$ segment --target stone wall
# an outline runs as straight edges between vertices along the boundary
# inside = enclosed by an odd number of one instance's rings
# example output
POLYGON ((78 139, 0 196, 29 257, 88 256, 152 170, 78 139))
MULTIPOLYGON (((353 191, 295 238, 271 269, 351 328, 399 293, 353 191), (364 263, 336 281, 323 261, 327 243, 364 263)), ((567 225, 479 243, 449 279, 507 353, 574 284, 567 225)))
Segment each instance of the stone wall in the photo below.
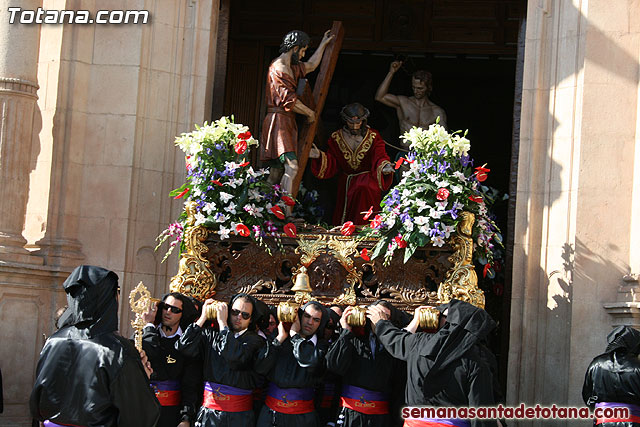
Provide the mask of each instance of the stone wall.
MULTIPOLYGON (((168 197, 169 191, 182 184, 184 177, 184 158, 172 143, 175 136, 210 118, 211 111, 217 25, 218 1, 179 0, 133 1, 69 1, 51 0, 24 2, 6 0, 0 3, 0 30, 17 36, 21 26, 4 26, 11 5, 34 10, 40 5, 46 9, 67 10, 149 10, 151 17, 149 24, 107 25, 24 25, 37 33, 10 52, 2 52, 9 70, 17 67, 19 57, 31 58, 31 80, 38 83, 37 100, 33 96, 32 142, 25 136, 16 136, 10 143, 2 145, 3 152, 28 144, 15 169, 28 171, 19 184, 14 178, 11 196, 22 207, 23 232, 0 234, 0 238, 0 273, 0 318, 7 327, 1 335, 0 368, 3 372, 5 411, 0 417, 0 425, 30 425, 27 405, 39 352, 46 336, 54 331, 54 311, 65 304, 60 285, 73 267, 82 263, 104 266, 119 274, 122 290, 120 330, 127 335, 131 333, 128 293, 141 279, 155 296, 168 290, 168 280, 177 270, 176 256, 160 264, 164 252, 154 253, 155 237, 182 211, 182 205, 168 197), (8 234, 21 236, 28 250, 6 246, 8 234)), ((0 233, 22 226, 0 221, 0 233)), ((9 181, 3 174, 1 187, 9 181)), ((15 77, 3 71, 0 77, 15 77)))
MULTIPOLYGON (((640 217, 635 210, 640 202, 638 169, 640 170, 637 135, 639 120, 640 1, 529 1, 527 21, 514 254, 512 311, 508 379, 508 404, 538 403, 582 406, 581 390, 586 368, 593 357, 604 351, 606 336, 614 323, 636 324, 631 308, 616 319, 604 307, 626 296, 617 292, 626 274, 638 272, 640 265, 637 244, 640 217)), ((557 420, 554 425, 570 424, 557 420)))

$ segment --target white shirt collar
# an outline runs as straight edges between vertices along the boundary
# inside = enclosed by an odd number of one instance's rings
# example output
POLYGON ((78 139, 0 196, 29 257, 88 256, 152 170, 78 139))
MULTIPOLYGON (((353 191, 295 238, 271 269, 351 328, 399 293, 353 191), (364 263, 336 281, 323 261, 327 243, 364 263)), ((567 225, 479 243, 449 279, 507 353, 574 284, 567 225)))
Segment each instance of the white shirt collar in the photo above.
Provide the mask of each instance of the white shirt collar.
POLYGON ((158 328, 161 336, 167 338, 172 338, 176 336, 180 336, 184 333, 183 332, 180 326, 178 327, 177 331, 173 334, 169 336, 167 335, 166 334, 161 324, 157 326, 159 327, 158 328))
POLYGON ((314 334, 311 338, 306 341, 308 341, 312 342, 316 347, 318 340, 317 334, 314 334))
POLYGON ((235 338, 237 338, 242 335, 247 331, 247 328, 245 328, 245 329, 239 332, 236 332, 234 335, 235 338))

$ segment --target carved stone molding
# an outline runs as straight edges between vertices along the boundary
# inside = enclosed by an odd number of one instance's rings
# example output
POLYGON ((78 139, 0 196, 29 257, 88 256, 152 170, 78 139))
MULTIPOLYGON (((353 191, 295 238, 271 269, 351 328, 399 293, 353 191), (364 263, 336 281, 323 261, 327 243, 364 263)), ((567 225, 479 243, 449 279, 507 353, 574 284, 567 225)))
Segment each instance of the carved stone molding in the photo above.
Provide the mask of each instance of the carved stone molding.
POLYGON ((37 99, 37 91, 39 87, 37 83, 22 79, 5 77, 0 77, 0 93, 13 93, 19 95, 28 96, 37 99))
POLYGON ((612 327, 623 326, 629 326, 640 329, 640 283, 637 275, 630 274, 623 277, 623 285, 618 288, 616 302, 606 303, 602 306, 613 318, 612 327))

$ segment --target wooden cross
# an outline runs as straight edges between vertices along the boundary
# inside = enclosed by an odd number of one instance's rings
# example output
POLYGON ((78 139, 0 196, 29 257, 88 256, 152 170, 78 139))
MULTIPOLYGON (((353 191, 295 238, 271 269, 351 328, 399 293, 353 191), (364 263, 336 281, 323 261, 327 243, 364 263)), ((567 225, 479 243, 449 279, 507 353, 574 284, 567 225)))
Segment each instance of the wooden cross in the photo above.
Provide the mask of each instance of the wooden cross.
POLYGON ((313 92, 313 97, 315 105, 313 109, 316 114, 316 120, 312 123, 305 123, 301 130, 298 143, 298 172, 294 179, 292 189, 293 196, 296 197, 308 161, 309 155, 318 126, 319 118, 325 103, 330 83, 332 78, 344 37, 344 31, 341 21, 333 21, 331 32, 335 37, 326 48, 320 65, 320 69, 313 92))

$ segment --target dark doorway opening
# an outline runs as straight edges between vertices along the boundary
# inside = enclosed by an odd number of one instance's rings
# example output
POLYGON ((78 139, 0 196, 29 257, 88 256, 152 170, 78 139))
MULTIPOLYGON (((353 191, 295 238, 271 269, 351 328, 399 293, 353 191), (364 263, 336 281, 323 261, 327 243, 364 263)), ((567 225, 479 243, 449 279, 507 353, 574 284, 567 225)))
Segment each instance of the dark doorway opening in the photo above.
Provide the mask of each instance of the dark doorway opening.
MULTIPOLYGON (((236 121, 249 125, 254 135, 260 135, 260 125, 266 109, 264 104, 265 74, 269 64, 277 55, 282 36, 291 29, 302 29, 312 37, 311 49, 317 46, 324 30, 330 28, 332 20, 341 20, 345 29, 345 39, 321 117, 322 123, 317 139, 322 145, 332 132, 340 127, 339 110, 347 103, 360 102, 372 112, 368 124, 381 132, 386 141, 394 145, 400 134, 395 110, 374 101, 375 92, 387 73, 391 62, 399 57, 405 60, 403 67, 394 77, 389 93, 411 96, 411 72, 424 68, 433 74, 433 90, 430 99, 446 111, 448 130, 467 130, 472 147, 471 154, 477 166, 485 164, 492 170, 487 184, 508 195, 513 168, 517 167, 512 157, 514 101, 518 32, 526 7, 526 0, 453 1, 445 0, 405 1, 377 0, 328 1, 316 0, 261 2, 254 0, 222 1, 222 13, 228 17, 227 61, 224 98, 219 91, 214 98, 225 115, 235 115, 236 121)), ((508 347, 511 279, 502 268, 494 281, 483 280, 482 271, 478 271, 479 283, 486 295, 486 309, 500 325, 491 339, 491 347, 498 358, 501 384, 505 388, 508 347)), ((335 182, 316 180, 307 169, 303 182, 306 187, 319 190, 325 211, 325 221, 329 223, 335 200, 335 182)), ((508 229, 508 201, 500 201, 492 208, 506 243, 512 230, 508 229)), ((395 151, 390 146, 387 153, 394 159, 395 151)), ((312 85, 317 72, 309 76, 312 85)), ((252 158, 257 165, 257 152, 252 158)))

